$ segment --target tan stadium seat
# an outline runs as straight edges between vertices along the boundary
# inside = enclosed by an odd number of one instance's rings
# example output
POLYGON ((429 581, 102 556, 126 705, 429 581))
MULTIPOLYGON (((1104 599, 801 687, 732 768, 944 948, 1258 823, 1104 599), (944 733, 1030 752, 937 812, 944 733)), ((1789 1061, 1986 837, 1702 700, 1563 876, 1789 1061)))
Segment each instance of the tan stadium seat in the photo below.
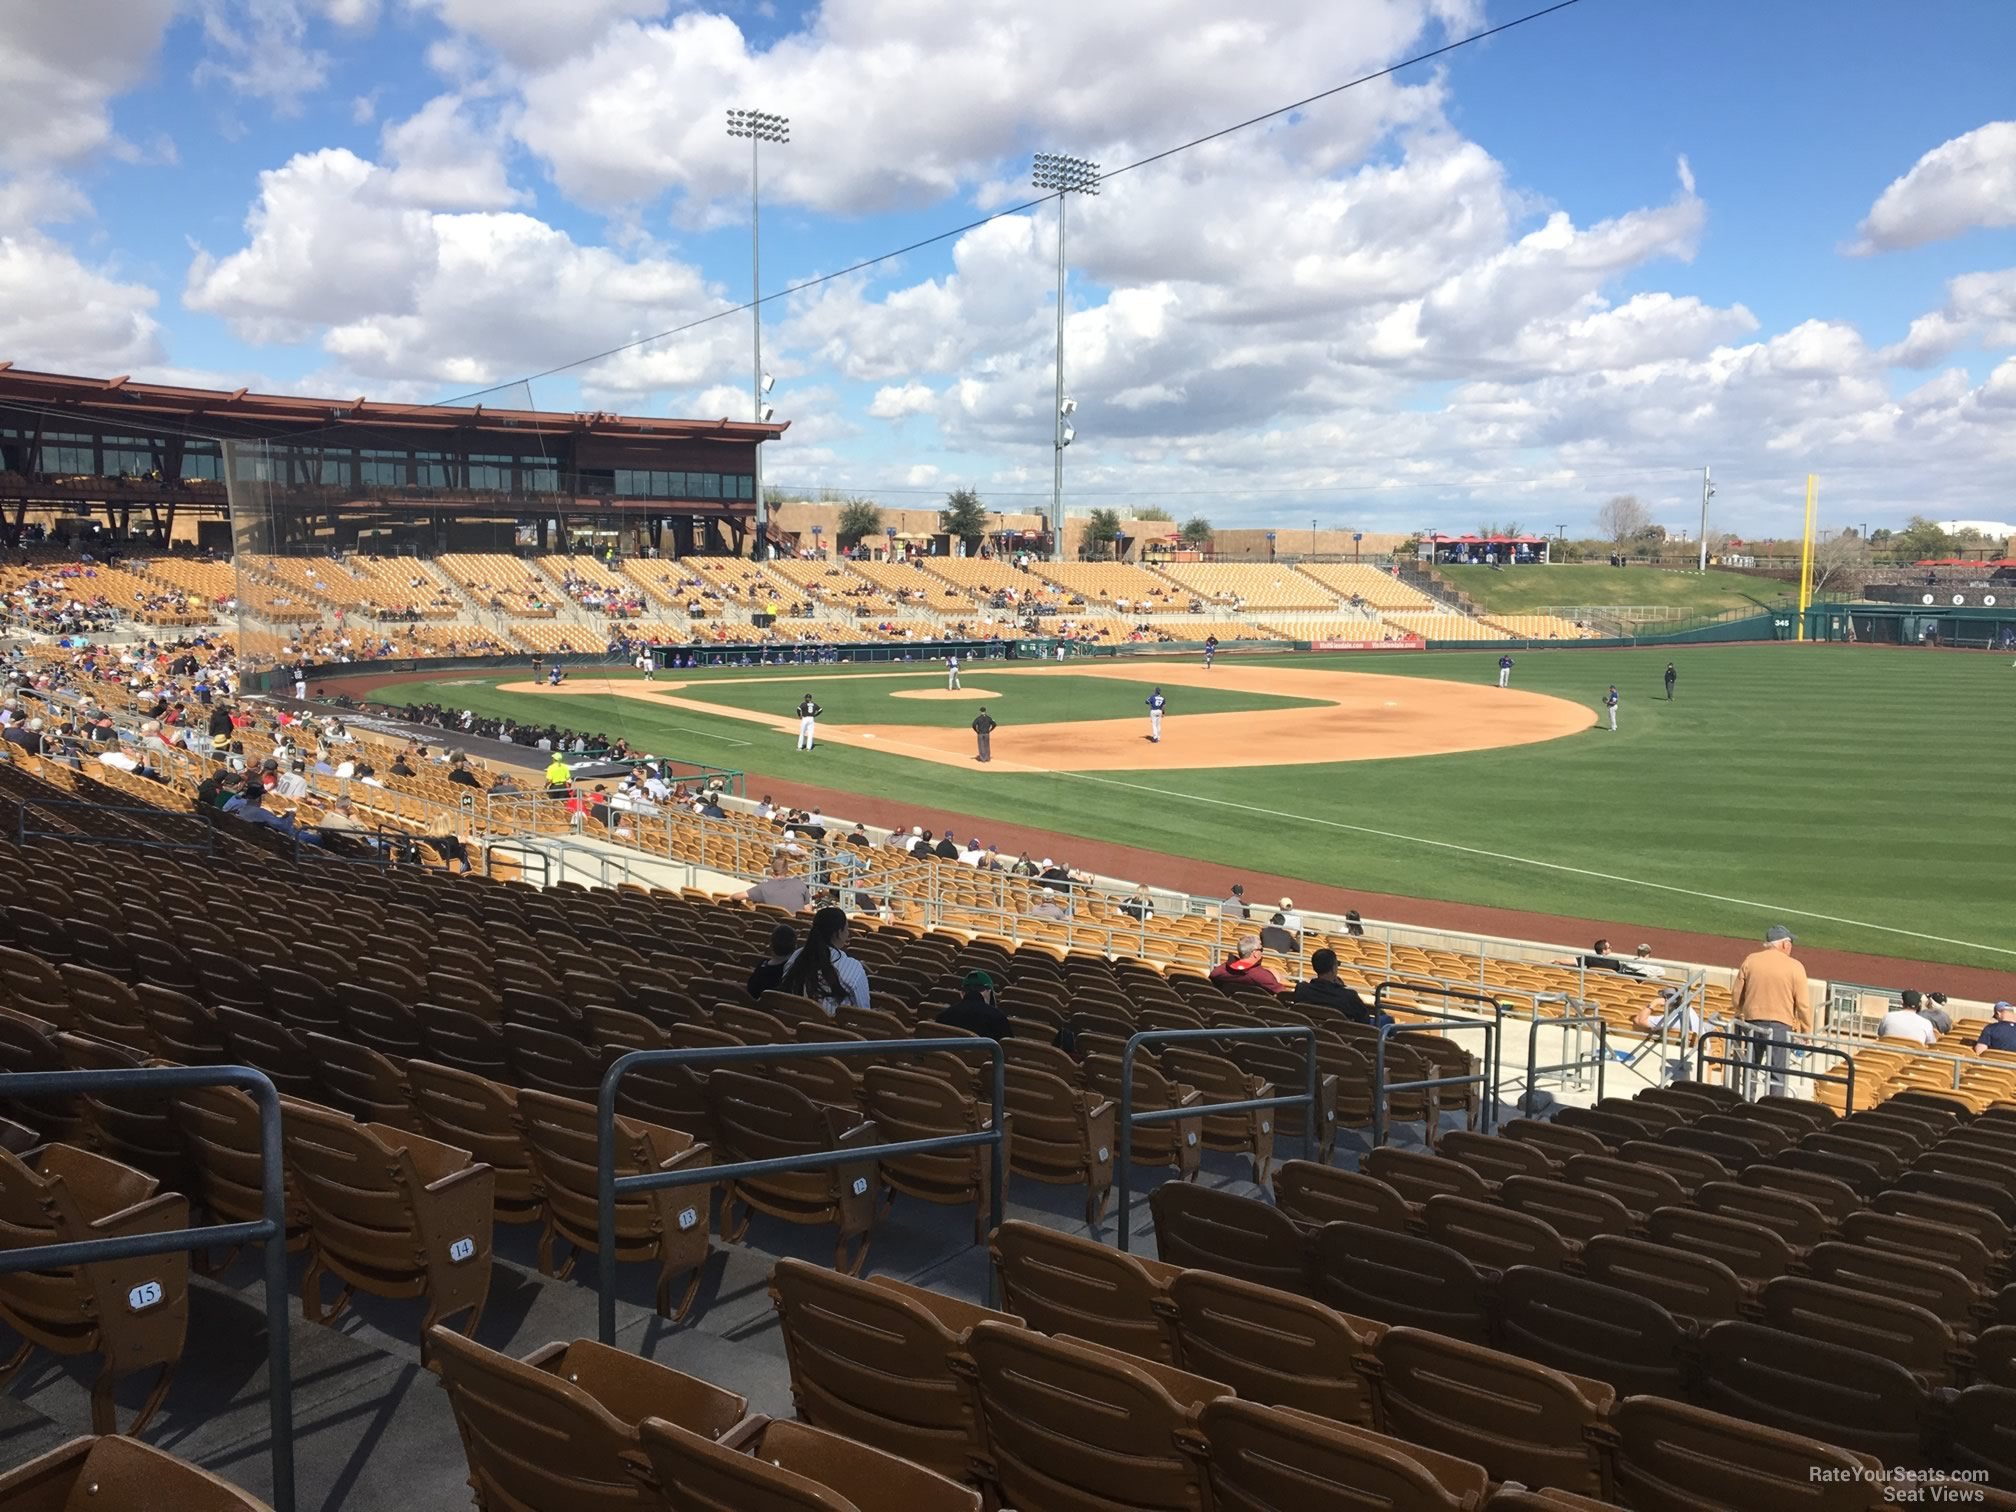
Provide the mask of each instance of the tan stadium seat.
POLYGON ((1936 1260, 1905 1256, 1889 1250, 1868 1248, 1839 1241, 1829 1241, 1815 1246, 1805 1257, 1807 1272, 1818 1279, 1919 1306, 1957 1328, 1967 1328, 1987 1297, 1958 1270, 1936 1260))
POLYGON ((406 1078, 420 1132, 447 1145, 464 1150, 494 1170, 495 1221, 513 1225, 540 1220, 544 1202, 518 1122, 516 1089, 461 1070, 416 1059, 406 1062, 406 1078))
POLYGON ((2016 1489, 2016 1432, 2011 1431, 2016 1419, 2016 1391, 2004 1385, 1975 1385, 1954 1395, 1945 1405, 1942 1425, 1945 1448, 1945 1469, 1968 1473, 1971 1478, 1955 1487, 1953 1495, 1943 1498, 1949 1505, 1983 1500, 1983 1489, 1976 1475, 2004 1494, 2016 1489))
POLYGON ((1741 1278, 1719 1259, 1629 1236, 1602 1235, 1585 1246, 1581 1257, 1584 1274, 1592 1280, 1630 1292, 1660 1304, 1676 1317, 1703 1323, 1738 1317, 1743 1313, 1750 1295, 1741 1278))
MULTIPOLYGON (((1992 1250, 1968 1228, 1868 1209, 1848 1214, 1836 1230, 1843 1241, 1860 1247, 1887 1251, 1954 1268, 1976 1287, 1987 1287, 2000 1268, 1999 1250, 1992 1250)), ((1982 1216, 1992 1219, 1993 1215, 1981 1210, 1982 1216)))
MULTIPOLYGON (((81 1094, 85 1123, 76 1141, 155 1178, 164 1189, 187 1191, 190 1181, 188 1158, 168 1093, 105 1088, 81 1094)), ((149 1061, 139 1051, 79 1034, 59 1033, 53 1040, 69 1069, 98 1071, 142 1069, 149 1061)))
MULTIPOLYGON (((263 1221, 264 1214, 261 1129, 258 1105, 247 1093, 233 1086, 189 1088, 174 1095, 174 1111, 187 1147, 193 1179, 189 1196, 218 1224, 263 1221)), ((307 1216, 283 1169, 285 1196, 285 1242, 289 1252, 305 1248, 307 1216)), ((220 1271, 230 1262, 228 1257, 211 1268, 220 1271)))
POLYGON ((1365 1174, 1307 1161, 1284 1162, 1275 1172, 1274 1193, 1278 1209, 1301 1224, 1314 1225, 1340 1221, 1393 1232, 1406 1232, 1412 1222, 1409 1206, 1400 1194, 1384 1182, 1365 1174))
POLYGON ((1481 1344, 1489 1341, 1491 1306, 1489 1277, 1448 1246, 1402 1233, 1333 1221, 1317 1231, 1310 1268, 1315 1299, 1341 1312, 1399 1326, 1410 1326, 1481 1344))
POLYGON ((1677 1176, 1656 1166, 1619 1157, 1586 1155, 1573 1157, 1558 1175, 1558 1179, 1605 1194, 1622 1205, 1635 1224, 1641 1224, 1657 1207, 1681 1205, 1689 1201, 1689 1189, 1677 1176))
MULTIPOLYGON (((528 1089, 517 1095, 518 1119, 543 1203, 538 1262, 542 1273, 564 1279, 572 1273, 575 1255, 600 1252, 597 1111, 595 1105, 528 1089), (575 1252, 560 1263, 556 1250, 563 1242, 575 1252)), ((682 1322, 693 1307, 710 1253, 711 1182, 617 1195, 614 1261, 642 1260, 658 1262, 655 1303, 658 1314, 682 1322), (688 1283, 675 1311, 672 1306, 672 1284, 683 1275, 688 1283)), ((680 1132, 619 1117, 615 1121, 614 1170, 618 1178, 711 1165, 709 1149, 680 1132)))
POLYGON ((1739 1320, 1714 1324, 1701 1337, 1697 1401, 1717 1411, 1868 1454, 1891 1464, 1922 1464, 1921 1427, 1932 1405, 1926 1386, 1903 1365, 1877 1355, 1739 1320))
MULTIPOLYGON (((55 1023, 20 1011, 0 1006, 0 1072, 19 1073, 66 1070, 66 1056, 56 1037, 61 1032, 55 1023)), ((81 1098, 40 1096, 0 1102, 0 1113, 34 1130, 42 1138, 55 1143, 83 1138, 86 1111, 81 1098)))
MULTIPOLYGON (((1135 1126, 1130 1137, 1133 1163, 1172 1167, 1178 1180, 1189 1181, 1197 1177, 1201 1163, 1202 1117, 1135 1126)), ((1163 1076, 1147 1055, 1137 1055, 1133 1064, 1133 1112, 1138 1113, 1168 1110, 1203 1103, 1203 1094, 1163 1076)), ((1087 1087, 1119 1105, 1121 1098, 1121 1057, 1116 1054, 1090 1054, 1085 1061, 1087 1087)))
POLYGON ((1244 1400, 1222 1397, 1206 1402, 1198 1415, 1199 1457, 1207 1475, 1213 1505, 1242 1512, 1445 1512, 1474 1512, 1482 1506, 1489 1479, 1483 1467, 1421 1446, 1302 1412, 1273 1410, 1244 1400))
POLYGON ((1179 1363, 1186 1370, 1229 1384, 1242 1400, 1300 1410, 1333 1420, 1369 1428, 1377 1426, 1377 1344, 1386 1332, 1385 1325, 1340 1314, 1320 1304, 1270 1288, 1200 1270, 1184 1270, 1169 1283, 1168 1298, 1175 1313, 1179 1363))
MULTIPOLYGON (((1275 1085, 1248 1073, 1231 1060, 1181 1043, 1168 1046, 1163 1056, 1163 1071, 1177 1082, 1197 1089, 1206 1104, 1242 1101, 1276 1096, 1275 1085)), ((1276 1108, 1262 1108, 1239 1113, 1209 1115, 1202 1120, 1202 1143, 1206 1149, 1247 1157, 1251 1163, 1251 1181, 1262 1187, 1267 1185, 1273 1161, 1276 1108)), ((1302 1085, 1299 1081, 1289 1084, 1291 1089, 1302 1085)))
MULTIPOLYGON (((708 1077, 709 1107, 716 1134, 716 1163, 723 1164, 816 1154, 843 1155, 881 1142, 874 1123, 855 1121, 839 1110, 815 1104, 798 1089, 744 1073, 716 1070, 708 1077)), ((722 1206, 721 1237, 736 1244, 747 1234, 752 1214, 735 1214, 737 1204, 793 1223, 836 1226, 835 1268, 849 1275, 858 1274, 867 1257, 880 1202, 880 1175, 874 1159, 844 1158, 827 1167, 726 1183, 722 1206)))
MULTIPOLYGON (((1008 1150, 1010 1173, 1051 1185, 1084 1185, 1086 1189, 1085 1222, 1096 1231, 1103 1217, 1113 1181, 1115 1102, 1085 1089, 1075 1080, 1018 1062, 1011 1048, 1005 1074, 1004 1104, 1012 1121, 1013 1137, 1008 1150)), ((1070 1059, 1052 1046, 1042 1046, 1065 1060, 1070 1059)), ((1024 1042, 1011 1039, 1004 1048, 1020 1047, 1024 1042)))
POLYGON ((1611 1480, 1609 1412, 1617 1397, 1613 1387, 1476 1345, 1410 1328, 1395 1328, 1381 1342, 1382 1396, 1388 1429, 1397 1436, 1481 1464, 1495 1481, 1513 1480, 1600 1496, 1608 1495, 1611 1480))
POLYGON ((595 1512, 654 1507, 657 1499, 625 1465, 623 1456, 639 1450, 638 1424, 648 1417, 673 1420, 689 1431, 716 1439, 746 1415, 746 1399, 630 1353, 587 1340, 547 1344, 519 1361, 436 1325, 429 1333, 430 1359, 449 1397, 469 1466, 469 1482, 479 1506, 499 1512, 595 1512))
POLYGON ((270 1506, 204 1470, 131 1436, 109 1435, 74 1439, 0 1475, 0 1504, 14 1512, 155 1512, 161 1508, 180 1512, 271 1512, 270 1506))
POLYGON ((1289 1217, 1267 1202, 1215 1188, 1172 1182, 1159 1187, 1150 1198, 1159 1256, 1165 1264, 1201 1269, 1306 1296, 1309 1290, 1307 1267, 1308 1234, 1289 1217))
POLYGON ((1795 1258, 1793 1249, 1780 1234, 1752 1220, 1685 1207, 1660 1208, 1648 1217, 1645 1236, 1656 1242, 1720 1261, 1748 1285, 1757 1286, 1792 1269, 1795 1258))
POLYGON ((983 1502, 977 1492, 930 1470, 874 1448, 799 1423, 753 1418, 720 1444, 656 1417, 641 1425, 639 1434, 648 1474, 664 1512, 874 1512, 900 1508, 904 1512, 979 1512, 983 1502))
POLYGON ((1196 1507, 1201 1502, 1200 1468, 1178 1449, 1179 1437, 1196 1407, 1232 1392, 1223 1384, 1093 1345, 984 1322, 968 1336, 983 1435, 978 1477, 994 1491, 993 1505, 1074 1512, 1114 1509, 1167 1512, 1196 1507))
POLYGON ((1495 1187, 1469 1165, 1419 1150, 1404 1150, 1389 1145, 1369 1150, 1360 1162, 1361 1172, 1390 1186, 1417 1212, 1432 1196, 1447 1194, 1484 1202, 1496 1200, 1495 1187))
MULTIPOLYGON (((1226 1047, 1227 1057, 1248 1074, 1273 1084, 1278 1094, 1291 1095, 1306 1088, 1306 1048, 1293 1040, 1268 1040, 1238 1041, 1226 1047)), ((1323 1071, 1320 1067, 1317 1080, 1318 1134, 1316 1158, 1327 1163, 1333 1156, 1338 1123, 1340 1084, 1337 1074, 1323 1071)), ((1300 1101, 1272 1109, 1276 1132, 1306 1152, 1307 1106, 1300 1101)))
POLYGON ((517 1023, 505 1023, 501 1032, 512 1085, 594 1105, 609 1058, 584 1046, 578 1039, 552 1031, 517 1023))
POLYGON ((1149 1360, 1174 1364, 1177 1351, 1166 1293, 1179 1271, 1174 1265, 1129 1254, 1104 1244, 1023 1220, 1009 1220, 993 1234, 989 1248, 1001 1282, 1004 1306, 1040 1332, 1079 1338, 1149 1360))
POLYGON ((1562 1270, 1581 1247, 1565 1239, 1544 1219, 1494 1203, 1442 1194, 1431 1197, 1421 1210, 1422 1231, 1427 1238, 1457 1251, 1479 1268, 1503 1272, 1514 1266, 1532 1266, 1554 1271, 1562 1270))
POLYGON ((1561 1164, 1577 1154, 1607 1155, 1618 1141, 1601 1137, 1590 1131, 1552 1120, 1522 1118, 1508 1121, 1499 1130, 1500 1136, 1538 1146, 1561 1164))
MULTIPOLYGON (((888 1143, 986 1131, 991 1127, 991 1103, 983 1104, 937 1076, 897 1066, 870 1065, 863 1079, 862 1110, 888 1143)), ((970 1203, 974 1209, 974 1243, 984 1243, 990 1216, 992 1150, 986 1145, 979 1145, 946 1153, 904 1156, 881 1162, 881 1178, 889 1189, 933 1204, 958 1206, 970 1203)), ((1012 1119, 1005 1114, 1004 1141, 1012 1134, 1012 1119)))
POLYGON ((1689 1385, 1687 1353, 1693 1333, 1657 1302, 1608 1284, 1530 1266, 1506 1270, 1495 1298, 1496 1343, 1510 1352, 1560 1371, 1604 1381, 1623 1394, 1646 1393, 1683 1397, 1689 1385))
POLYGON ((311 1032, 300 1037, 314 1059, 317 1077, 327 1102, 361 1121, 382 1123, 417 1132, 426 1132, 417 1121, 406 1076, 402 1069, 379 1052, 341 1037, 311 1032))
POLYGON ((1773 1328, 1883 1356, 1907 1367, 1932 1387, 1949 1386, 1968 1364, 1964 1335, 1925 1308, 1893 1297, 1801 1276, 1783 1276, 1768 1283, 1761 1293, 1758 1320, 1773 1328))
POLYGON ((1617 1437, 1614 1478, 1622 1501, 1638 1512, 1774 1512, 1874 1512, 1884 1504, 1882 1466, 1875 1458, 1805 1436, 1658 1397, 1633 1395, 1620 1402, 1611 1418, 1617 1437))
POLYGON ((463 1332, 472 1334, 480 1318, 490 1281, 494 1173, 463 1151, 406 1131, 356 1122, 332 1110, 301 1105, 282 1120, 288 1170, 310 1220, 309 1263, 301 1279, 303 1316, 314 1322, 332 1322, 347 1306, 353 1289, 388 1298, 425 1298, 422 1334, 438 1320, 467 1311, 463 1332), (320 1280, 327 1270, 344 1284, 333 1308, 323 1309, 320 1280))
MULTIPOLYGON (((103 1362, 91 1390, 93 1430, 108 1434, 117 1431, 115 1391, 121 1380, 139 1371, 158 1370, 158 1377, 127 1431, 142 1429, 161 1405, 182 1353, 188 1314, 188 1254, 170 1254, 0 1275, 0 1321, 22 1337, 18 1351, 0 1366, 0 1384, 13 1376, 39 1347, 61 1356, 99 1354, 103 1362)), ((46 1145, 20 1156, 0 1150, 0 1250, 16 1251, 45 1245, 169 1232, 189 1227, 189 1204, 182 1195, 158 1192, 158 1182, 145 1172, 70 1146, 46 1145)))
POLYGON ((1566 1239, 1579 1246, 1604 1233, 1630 1235, 1640 1228, 1625 1204, 1607 1191, 1563 1181, 1516 1175, 1505 1182, 1499 1197, 1507 1208, 1544 1220, 1566 1239))
POLYGON ((1495 1186, 1514 1174, 1556 1179, 1562 1174, 1562 1164, 1539 1145, 1463 1130, 1454 1130, 1442 1135, 1438 1145, 1440 1155, 1468 1166, 1487 1182, 1495 1186))
POLYGON ((786 1257, 773 1267, 769 1295, 780 1317, 795 1409, 804 1422, 876 1447, 953 1478, 967 1477, 978 1441, 974 1410, 966 1382, 953 1363, 967 1333, 983 1321, 1018 1327, 1018 1318, 885 1278, 862 1280, 786 1257))

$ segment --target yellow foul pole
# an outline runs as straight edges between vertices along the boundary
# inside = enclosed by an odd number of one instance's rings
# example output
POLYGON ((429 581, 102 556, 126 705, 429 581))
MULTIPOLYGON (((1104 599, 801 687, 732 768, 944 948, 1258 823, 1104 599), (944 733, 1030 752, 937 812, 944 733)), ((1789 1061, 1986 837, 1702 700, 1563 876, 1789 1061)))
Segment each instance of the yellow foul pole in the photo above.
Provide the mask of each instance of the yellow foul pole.
POLYGON ((1803 543, 1802 549, 1797 640, 1806 640, 1807 611, 1811 600, 1817 491, 1817 476, 1809 474, 1807 480, 1803 543))

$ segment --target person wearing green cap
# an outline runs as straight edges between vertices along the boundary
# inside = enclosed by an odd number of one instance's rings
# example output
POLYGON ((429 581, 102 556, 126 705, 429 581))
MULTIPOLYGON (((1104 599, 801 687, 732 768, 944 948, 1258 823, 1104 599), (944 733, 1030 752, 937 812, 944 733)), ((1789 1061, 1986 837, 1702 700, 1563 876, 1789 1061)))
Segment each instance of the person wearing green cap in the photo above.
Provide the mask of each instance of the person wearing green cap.
POLYGON ((1014 1036, 1008 1016, 999 1006, 993 978, 983 970, 971 970, 962 978, 960 998, 937 1014, 936 1022, 997 1041, 1014 1036))

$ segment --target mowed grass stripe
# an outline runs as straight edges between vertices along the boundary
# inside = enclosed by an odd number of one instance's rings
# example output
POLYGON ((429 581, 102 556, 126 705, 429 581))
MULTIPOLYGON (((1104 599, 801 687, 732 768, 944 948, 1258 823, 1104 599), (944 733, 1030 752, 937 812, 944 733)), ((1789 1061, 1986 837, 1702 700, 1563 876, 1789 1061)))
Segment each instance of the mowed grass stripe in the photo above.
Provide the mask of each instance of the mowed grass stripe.
MULTIPOLYGON (((1817 919, 1799 932, 1812 945, 2001 966, 2009 964, 2009 751, 2016 734, 2016 673, 1998 656, 1821 647, 1690 647, 1668 650, 1515 650, 1514 686, 1596 705, 1612 680, 1623 695, 1620 733, 1596 731, 1539 745, 1449 756, 1224 772, 1102 774, 1157 790, 1139 793, 1034 775, 971 773, 899 756, 835 747, 796 760, 789 737, 758 732, 738 766, 918 804, 918 819, 969 813, 1225 863, 1228 882, 1243 868, 1379 892, 1450 899, 1657 927, 1751 936, 1768 921, 1752 906, 1660 892, 1528 864, 1542 862, 1991 947, 1940 946, 1817 919), (1220 806, 1223 802, 1356 824, 1387 835, 1345 832, 1220 806), (1664 704, 1659 676, 1670 656, 1679 671, 1678 701, 1664 704), (1431 837, 1476 848, 1472 855, 1387 837, 1431 837)), ((598 728, 671 753, 695 746, 659 723, 751 738, 748 723, 677 708, 661 715, 629 699, 511 694, 459 684, 404 696, 598 728)), ((1494 682, 1497 651, 1275 659, 1399 677, 1494 682)), ((809 669, 779 669, 777 690, 790 702, 809 669)), ((909 721, 927 705, 892 699, 886 723, 909 721)), ((997 751, 1020 761, 1012 725, 997 738, 997 751)))

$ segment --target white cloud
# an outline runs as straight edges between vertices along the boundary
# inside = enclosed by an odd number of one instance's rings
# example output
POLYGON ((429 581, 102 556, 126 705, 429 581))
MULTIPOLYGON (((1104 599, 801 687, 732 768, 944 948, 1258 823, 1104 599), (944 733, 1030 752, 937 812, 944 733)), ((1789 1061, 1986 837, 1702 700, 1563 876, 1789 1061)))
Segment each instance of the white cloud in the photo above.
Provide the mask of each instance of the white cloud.
POLYGON ((1990 349, 2016 348, 2016 267, 1995 272, 1970 273, 1948 281, 1946 305, 1914 320, 1904 340, 1884 350, 1884 360, 1906 367, 1923 368, 1937 364, 1973 340, 1990 349))
POLYGON ((928 414, 935 408, 938 396, 929 386, 912 380, 900 386, 891 385, 880 388, 874 396, 868 408, 868 414, 875 418, 897 420, 913 415, 928 414))
POLYGON ((74 162, 115 144, 110 101, 145 78, 176 8, 176 0, 65 0, 62 4, 25 2, 0 5, 0 168, 31 169, 74 162))
POLYGON ((0 177, 0 227, 30 227, 74 220, 90 215, 91 207, 88 199, 74 182, 60 175, 44 173, 29 173, 12 178, 0 177))
POLYGON ((908 468, 904 476, 904 484, 909 487, 928 487, 938 482, 944 475, 940 468, 931 464, 917 464, 908 468))
POLYGON ((317 0, 318 9, 335 25, 350 31, 368 31, 376 22, 380 9, 380 0, 317 0))
POLYGON ((1861 238, 1850 250, 1857 253, 1899 250, 1953 237, 1975 228, 2016 225, 2016 121, 1996 121, 1956 137, 1927 152, 1904 174, 1882 192, 1860 226, 1861 238))
POLYGON ((165 360, 153 311, 158 299, 152 288, 119 280, 111 273, 89 268, 56 243, 31 231, 0 235, 0 350, 23 367, 102 373, 126 372, 165 360))
POLYGON ((415 115, 386 127, 383 136, 386 158, 394 165, 386 191, 398 202, 436 209, 499 209, 522 203, 530 197, 510 186, 503 158, 501 136, 478 126, 470 117, 460 96, 446 93, 431 100, 415 115))
POLYGON ((533 69, 592 46, 609 27, 622 20, 647 20, 664 15, 670 0, 534 0, 412 0, 435 11, 443 24, 488 46, 516 65, 533 69))
POLYGON ((266 102, 278 116, 299 115, 305 97, 319 90, 328 78, 329 57, 308 41, 308 19, 297 0, 198 0, 198 10, 208 51, 193 73, 198 83, 220 79, 236 92, 266 102))

